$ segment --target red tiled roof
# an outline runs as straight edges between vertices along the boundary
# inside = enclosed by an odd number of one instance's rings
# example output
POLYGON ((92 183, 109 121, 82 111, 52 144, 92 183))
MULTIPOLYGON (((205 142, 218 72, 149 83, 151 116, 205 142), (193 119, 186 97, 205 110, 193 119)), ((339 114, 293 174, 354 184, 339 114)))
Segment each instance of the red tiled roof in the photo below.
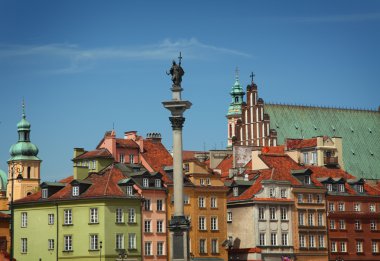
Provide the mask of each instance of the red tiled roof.
POLYGON ((317 166, 307 166, 311 171, 312 169, 313 175, 317 178, 321 178, 326 177, 337 178, 354 179, 356 178, 352 175, 339 168, 329 168, 317 166))
POLYGON ((295 149, 309 148, 316 147, 317 145, 317 138, 313 138, 309 139, 287 139, 286 142, 286 146, 288 150, 295 149))
POLYGON ((221 171, 221 178, 224 179, 228 178, 229 176, 229 168, 230 170, 233 166, 233 156, 231 155, 227 155, 218 165, 215 169, 220 169, 221 171))
POLYGON ((116 142, 117 147, 130 148, 135 149, 139 149, 139 147, 137 143, 133 140, 129 139, 124 139, 118 138, 117 137, 116 142))
POLYGON ((263 153, 269 153, 284 154, 285 152, 285 146, 283 145, 279 145, 281 146, 271 146, 263 147, 261 151, 263 153))
POLYGON ((7 219, 11 217, 9 214, 1 213, 0 211, 0 218, 7 219))
POLYGON ((74 159, 74 160, 81 159, 98 158, 113 158, 112 155, 107 149, 103 148, 101 149, 97 149, 92 151, 88 151, 80 155, 75 158, 74 159))

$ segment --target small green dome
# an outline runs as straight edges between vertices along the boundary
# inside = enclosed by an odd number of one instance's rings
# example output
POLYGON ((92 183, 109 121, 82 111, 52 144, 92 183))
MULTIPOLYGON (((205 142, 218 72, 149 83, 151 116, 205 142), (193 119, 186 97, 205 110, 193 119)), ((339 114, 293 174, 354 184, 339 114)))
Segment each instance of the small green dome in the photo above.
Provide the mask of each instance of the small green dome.
POLYGON ((18 122, 17 127, 19 131, 22 130, 30 130, 31 125, 25 118, 25 116, 23 116, 23 117, 19 123, 18 122))
POLYGON ((7 175, 4 171, 0 169, 0 191, 6 191, 7 183, 7 175))

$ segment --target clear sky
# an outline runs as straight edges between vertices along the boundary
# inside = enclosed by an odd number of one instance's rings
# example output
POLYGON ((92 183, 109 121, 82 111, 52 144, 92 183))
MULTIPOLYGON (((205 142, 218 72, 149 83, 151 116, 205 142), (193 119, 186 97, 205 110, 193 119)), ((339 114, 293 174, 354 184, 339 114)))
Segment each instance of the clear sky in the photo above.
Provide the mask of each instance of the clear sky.
POLYGON ((182 98, 193 102, 192 108, 185 113, 184 148, 189 150, 218 149, 226 146, 226 114, 230 99, 229 92, 234 82, 235 68, 239 66, 240 82, 244 88, 250 81, 249 74, 255 72, 260 96, 267 102, 274 102, 377 109, 380 104, 379 78, 380 70, 380 1, 131 1, 37 1, 0 1, 0 88, 1 92, 0 127, 0 169, 6 169, 10 146, 17 141, 16 123, 21 119, 21 101, 25 98, 27 119, 32 123, 31 139, 40 149, 39 156, 42 160, 42 180, 54 181, 72 174, 73 147, 83 147, 88 150, 94 149, 107 130, 111 130, 114 123, 117 136, 122 137, 124 131, 133 130, 144 136, 149 132, 161 132, 165 146, 170 150, 172 141, 169 113, 160 102, 170 99, 171 78, 165 74, 180 51, 184 57, 182 63, 185 73, 182 84, 184 90, 182 98))

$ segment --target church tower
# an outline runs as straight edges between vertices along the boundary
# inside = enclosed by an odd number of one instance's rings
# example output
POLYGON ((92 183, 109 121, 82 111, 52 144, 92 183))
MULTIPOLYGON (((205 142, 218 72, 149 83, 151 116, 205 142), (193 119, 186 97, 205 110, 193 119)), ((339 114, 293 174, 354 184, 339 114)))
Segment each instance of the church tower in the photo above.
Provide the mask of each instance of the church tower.
POLYGON ((7 196, 9 201, 11 199, 12 181, 13 180, 14 191, 13 200, 17 200, 33 193, 38 189, 40 181, 40 168, 41 160, 37 157, 38 153, 38 149, 37 146, 30 142, 30 132, 31 124, 26 119, 24 102, 21 109, 23 109, 21 121, 17 124, 18 134, 18 142, 10 147, 10 158, 8 161, 8 173, 7 196), (23 180, 17 180, 18 174, 22 174, 23 180))
POLYGON ((239 80, 238 69, 236 69, 235 80, 235 82, 230 93, 232 100, 229 106, 227 115, 226 115, 228 122, 228 137, 227 148, 231 148, 233 144, 233 138, 234 140, 237 134, 235 132, 237 123, 239 119, 241 119, 242 114, 242 110, 243 98, 245 93, 240 85, 239 80))

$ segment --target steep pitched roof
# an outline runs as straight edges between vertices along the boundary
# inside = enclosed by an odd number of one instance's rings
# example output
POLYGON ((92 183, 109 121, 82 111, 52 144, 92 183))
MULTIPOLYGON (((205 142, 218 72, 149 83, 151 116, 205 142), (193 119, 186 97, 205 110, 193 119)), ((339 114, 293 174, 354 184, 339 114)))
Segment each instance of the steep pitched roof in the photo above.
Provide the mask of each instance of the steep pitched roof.
POLYGON ((230 170, 233 166, 233 156, 231 155, 227 155, 218 165, 215 169, 220 169, 221 171, 221 178, 224 179, 228 178, 229 176, 229 168, 230 170))
POLYGON ((270 127, 276 130, 279 144, 283 144, 286 138, 309 138, 326 135, 331 137, 336 136, 342 137, 343 141, 343 158, 345 169, 350 173, 356 176, 371 179, 380 179, 380 148, 379 144, 380 136, 380 111, 361 110, 317 107, 270 104, 265 104, 265 112, 270 115, 270 127))
POLYGON ((88 151, 80 155, 73 159, 74 160, 82 159, 99 158, 113 158, 111 153, 105 148, 100 148, 102 149, 97 149, 92 151, 88 151))
POLYGON ((310 139, 286 139, 286 146, 288 150, 297 149, 309 148, 316 147, 317 145, 317 138, 312 138, 310 139))
POLYGON ((116 138, 116 143, 117 147, 127 148, 138 149, 139 149, 139 147, 137 143, 133 140, 129 139, 116 138))

